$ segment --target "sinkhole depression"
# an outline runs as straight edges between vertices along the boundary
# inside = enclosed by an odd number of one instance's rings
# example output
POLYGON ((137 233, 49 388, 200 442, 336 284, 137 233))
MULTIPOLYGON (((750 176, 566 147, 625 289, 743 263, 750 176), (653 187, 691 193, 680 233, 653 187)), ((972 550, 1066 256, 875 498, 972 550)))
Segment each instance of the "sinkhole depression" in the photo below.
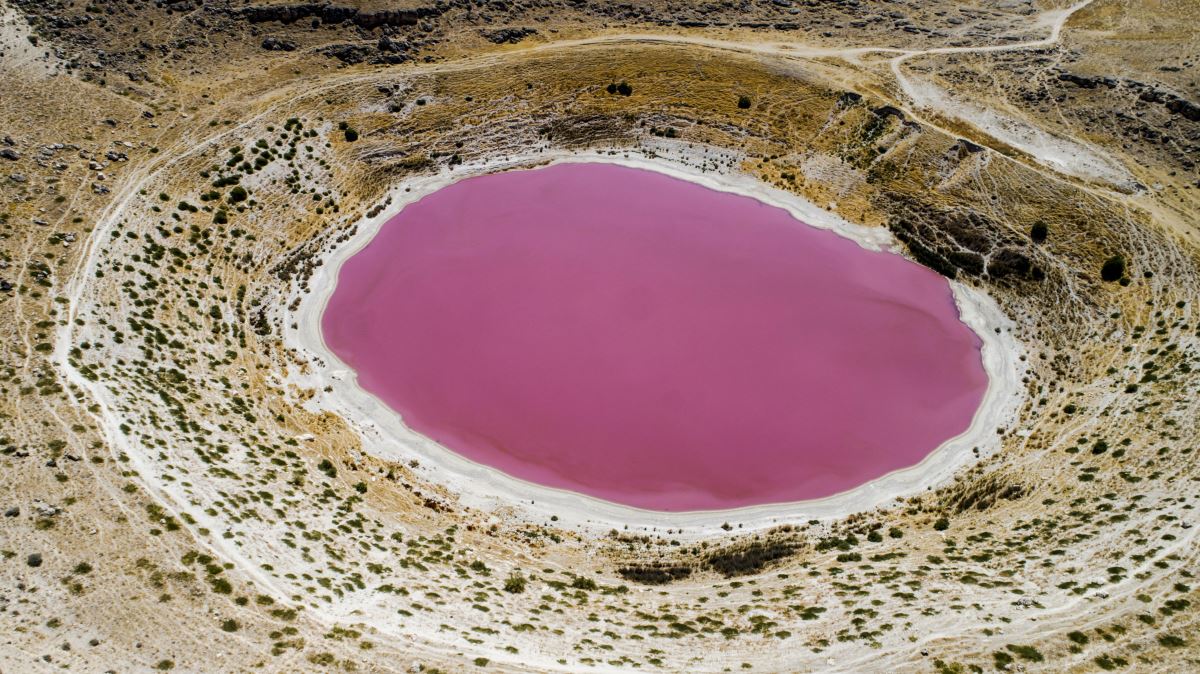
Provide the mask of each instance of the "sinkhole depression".
POLYGON ((407 426, 461 456, 519 479, 657 512, 714 510, 824 498, 919 463, 943 442, 968 430, 988 386, 977 335, 961 322, 947 279, 894 253, 867 250, 848 238, 805 224, 781 208, 655 172, 604 163, 571 163, 466 178, 407 205, 342 265, 320 322, 328 349, 355 372, 358 385, 396 411, 407 426))

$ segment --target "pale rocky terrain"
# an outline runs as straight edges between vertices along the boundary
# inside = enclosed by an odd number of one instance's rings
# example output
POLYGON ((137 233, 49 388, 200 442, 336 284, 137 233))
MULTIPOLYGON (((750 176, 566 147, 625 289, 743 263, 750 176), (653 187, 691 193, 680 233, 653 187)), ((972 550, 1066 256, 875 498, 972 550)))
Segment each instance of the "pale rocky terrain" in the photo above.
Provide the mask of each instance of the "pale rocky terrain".
POLYGON ((0 671, 621 671, 1182 672, 1198 670, 1200 445, 1200 118, 1198 5, 1188 2, 803 2, 796 0, 626 3, 575 1, 0 0, 0 424, 0 671), (755 183, 894 241, 898 250, 997 303, 1022 370, 1015 411, 979 449, 979 458, 933 487, 850 513, 747 515, 615 525, 574 509, 499 498, 337 405, 344 378, 299 338, 322 269, 368 220, 386 215, 414 185, 572 153, 649 162, 739 185, 755 183))

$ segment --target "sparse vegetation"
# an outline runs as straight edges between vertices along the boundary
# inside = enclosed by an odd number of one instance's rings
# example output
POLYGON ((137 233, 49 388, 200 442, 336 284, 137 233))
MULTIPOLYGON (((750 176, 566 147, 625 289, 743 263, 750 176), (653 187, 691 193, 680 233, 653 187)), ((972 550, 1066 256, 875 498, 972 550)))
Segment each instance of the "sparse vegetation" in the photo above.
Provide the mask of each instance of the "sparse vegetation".
MULTIPOLYGON (((1200 370, 1192 212, 1194 140, 1188 102, 1170 98, 1186 84, 1187 13, 1093 5, 1062 28, 1072 47, 1014 48, 1047 30, 1027 9, 885 8, 905 16, 853 28, 831 5, 803 6, 803 22, 772 3, 698 10, 639 5, 632 19, 585 5, 539 5, 537 41, 576 40, 571 49, 529 44, 470 55, 481 36, 454 23, 460 11, 353 8, 291 2, 286 22, 273 2, 219 9, 172 3, 18 3, 39 48, 22 68, 53 67, 54 77, 12 78, 0 141, 0 288, 9 336, 0 354, 0 454, 9 491, 0 556, 18 578, 6 588, 13 650, 47 668, 122 668, 114 653, 158 671, 210 669, 213 642, 227 670, 394 668, 396 652, 430 672, 476 668, 809 671, 868 652, 875 668, 970 672, 999 668, 1187 671, 1194 654, 1196 430, 1192 420, 1200 370), (362 216, 394 211, 405 188, 447 169, 516 161, 533 153, 536 161, 575 153, 662 162, 715 179, 738 170, 850 221, 893 231, 912 258, 994 300, 1009 320, 998 329, 1021 344, 1015 411, 945 483, 846 517, 739 516, 719 527, 582 523, 567 507, 517 504, 494 510, 452 492, 440 466, 338 417, 330 363, 299 346, 300 314, 332 276, 328 253, 353 244, 362 216), (871 55, 870 78, 834 53, 813 62, 797 50, 779 57, 727 48, 613 39, 631 25, 671 25, 670 33, 768 45, 818 36, 824 48, 884 42, 912 52, 952 44, 967 48, 895 63, 916 84, 934 80, 954 98, 999 114, 1020 99, 1022 115, 1053 139, 1085 134, 1104 159, 1134 168, 1147 189, 1069 175, 1078 158, 1055 167, 978 129, 964 113, 907 104, 889 77, 891 52, 871 55), (971 52, 973 44, 1007 44, 1005 51, 971 52), (151 623, 115 621, 113 607, 151 623), (602 22, 611 40, 585 42, 602 22)), ((536 20, 495 3, 477 11, 499 26, 536 20)))

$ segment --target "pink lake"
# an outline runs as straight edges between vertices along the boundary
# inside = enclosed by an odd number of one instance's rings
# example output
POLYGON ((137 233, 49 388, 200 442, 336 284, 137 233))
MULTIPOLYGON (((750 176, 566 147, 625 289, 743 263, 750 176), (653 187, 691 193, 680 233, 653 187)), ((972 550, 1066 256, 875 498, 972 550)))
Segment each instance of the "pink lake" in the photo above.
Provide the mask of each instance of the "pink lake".
POLYGON ((977 335, 961 323, 946 279, 895 254, 867 251, 848 239, 804 224, 779 208, 649 171, 591 162, 507 172, 462 180, 407 206, 343 266, 321 322, 326 346, 356 372, 358 384, 394 409, 409 427, 467 458, 521 479, 640 508, 664 511, 711 510, 827 497, 919 462, 943 442, 967 430, 988 386, 977 335))

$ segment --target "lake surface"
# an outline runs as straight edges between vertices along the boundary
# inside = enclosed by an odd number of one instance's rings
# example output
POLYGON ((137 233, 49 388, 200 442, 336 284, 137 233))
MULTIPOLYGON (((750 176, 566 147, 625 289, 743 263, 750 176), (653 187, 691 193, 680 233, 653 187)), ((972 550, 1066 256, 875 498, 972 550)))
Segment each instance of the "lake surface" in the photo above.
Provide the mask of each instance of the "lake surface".
POLYGON ((781 209, 653 172, 590 162, 500 173, 462 180, 407 206, 343 266, 321 322, 326 345, 357 373, 358 384, 397 411, 409 427, 463 456, 515 477, 641 508, 665 511, 709 510, 811 499, 836 494, 920 461, 944 441, 967 430, 987 387, 977 335, 961 323, 946 279, 895 254, 867 251, 844 237, 803 224, 781 209))

